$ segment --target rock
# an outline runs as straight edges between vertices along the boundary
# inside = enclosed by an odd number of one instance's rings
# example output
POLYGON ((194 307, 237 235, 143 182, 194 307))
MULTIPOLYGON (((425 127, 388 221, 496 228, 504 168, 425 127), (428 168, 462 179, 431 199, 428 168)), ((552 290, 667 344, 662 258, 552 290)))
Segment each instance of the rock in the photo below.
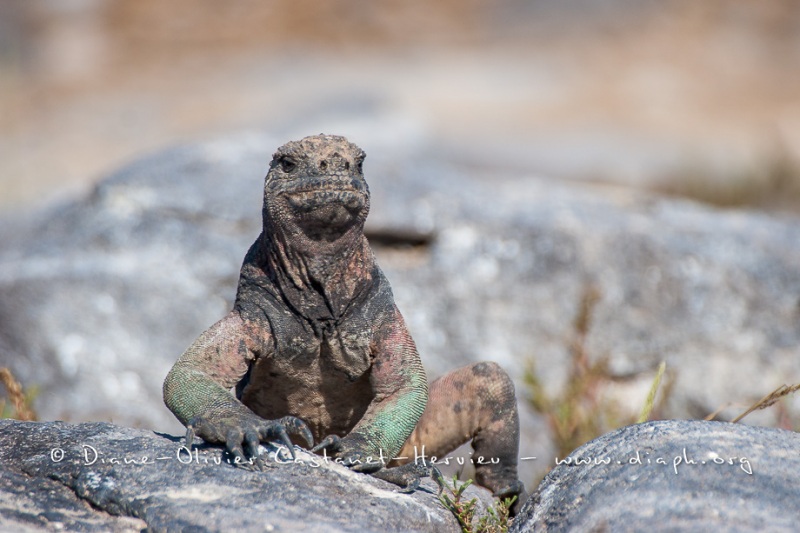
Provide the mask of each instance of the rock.
MULTIPOLYGON (((221 449, 196 442, 193 456, 187 454, 181 438, 104 423, 23 422, 1 420, 0 431, 0 531, 70 530, 93 531, 261 530, 272 531, 458 531, 456 519, 437 502, 435 484, 428 478, 414 494, 400 494, 394 486, 297 450, 297 462, 276 463, 274 446, 266 446, 269 468, 263 473, 228 464, 221 449)), ((800 466, 800 436, 795 432, 725 423, 672 420, 629 426, 589 442, 562 460, 546 477, 511 524, 510 532, 594 530, 657 530, 792 531, 800 517, 795 505, 800 495, 793 476, 800 466)), ((481 513, 490 499, 484 489, 469 487, 464 497, 477 499, 481 513)))
MULTIPOLYGON (((181 439, 148 431, 100 423, 67 424, 62 422, 32 423, 1 420, 0 429, 0 531, 58 529, 90 531, 233 531, 458 531, 457 519, 437 501, 436 485, 429 479, 423 480, 422 488, 409 495, 398 493, 398 486, 358 473, 298 450, 296 462, 276 463, 274 447, 267 447, 269 469, 261 473, 225 463, 221 448, 197 445, 193 456, 189 456, 181 439)), ((480 512, 492 498, 482 488, 468 487, 464 497, 477 499, 480 512)))
POLYGON ((92 508, 90 504, 82 500, 73 492, 58 482, 44 477, 31 477, 3 464, 0 468, 0 497, 0 530, 24 533, 46 530, 113 532, 139 533, 148 526, 143 520, 122 516, 114 516, 92 508))
MULTIPOLYGON (((623 403, 638 412, 658 363, 664 359, 676 378, 665 416, 699 418, 730 402, 743 403, 760 398, 783 382, 800 382, 800 219, 756 212, 715 210, 694 203, 650 196, 620 188, 562 183, 503 170, 461 166, 417 145, 362 143, 369 154, 364 167, 373 197, 367 231, 431 377, 473 361, 494 360, 515 377, 522 406, 522 456, 553 456, 546 425, 526 407, 523 375, 531 360, 551 393, 564 386, 574 319, 587 284, 596 284, 601 294, 586 341, 591 358, 607 356, 623 403)), ((166 150, 133 164, 100 183, 90 197, 23 219, 0 224, 0 366, 9 366, 25 386, 38 388, 36 408, 46 420, 105 421, 177 433, 182 429, 161 401, 161 384, 172 363, 195 338, 231 308, 241 259, 259 232, 263 178, 272 151, 286 140, 251 134, 166 150)), ((522 463, 526 483, 545 472, 539 463, 522 463)), ((752 416, 749 421, 773 423, 770 413, 752 416)))
POLYGON ((511 533, 544 531, 795 531, 800 518, 797 503, 800 499, 796 473, 800 467, 800 435, 794 432, 726 423, 671 420, 629 426, 605 435, 580 447, 549 473, 525 505, 510 529, 511 533))
POLYGON ((245 252, 260 230, 260 204, 268 149, 261 137, 258 146, 243 150, 247 138, 231 147, 224 143, 174 149, 134 164, 98 185, 90 197, 50 211, 23 230, 6 234, 12 242, 4 243, 0 271, 0 366, 10 366, 25 386, 37 385, 40 391, 36 406, 43 419, 116 421, 125 424, 177 431, 181 428, 160 400, 161 383, 174 360, 201 331, 224 315, 232 304, 240 264, 245 252))

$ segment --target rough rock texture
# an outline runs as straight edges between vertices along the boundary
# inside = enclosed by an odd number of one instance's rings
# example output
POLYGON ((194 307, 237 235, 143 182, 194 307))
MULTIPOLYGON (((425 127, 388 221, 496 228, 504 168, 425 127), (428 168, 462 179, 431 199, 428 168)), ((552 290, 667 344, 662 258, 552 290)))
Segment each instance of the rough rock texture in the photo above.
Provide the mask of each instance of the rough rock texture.
MULTIPOLYGON (((373 198, 366 230, 431 378, 469 362, 492 359, 514 376, 523 397, 522 372, 531 358, 550 389, 557 389, 564 376, 573 319, 586 283, 596 283, 602 294, 587 341, 591 356, 609 355, 612 372, 625 379, 624 399, 638 411, 659 360, 678 374, 669 414, 676 417, 702 417, 724 404, 758 399, 781 383, 800 381, 800 219, 754 212, 713 210, 693 203, 646 196, 611 187, 567 185, 507 171, 460 167, 418 147, 394 148, 390 142, 374 145, 353 137, 368 153, 364 168, 373 198)), ((138 162, 100 183, 91 197, 0 227, 0 366, 10 366, 24 385, 40 387, 36 406, 44 419, 99 420, 176 432, 181 427, 162 404, 160 386, 171 364, 195 337, 230 310, 242 257, 259 232, 263 178, 272 151, 287 139, 250 135, 169 150, 138 162)), ((521 455, 552 456, 541 422, 523 412, 521 455)), ((526 462, 520 475, 529 483, 540 462, 526 462)))
MULTIPOLYGON (((101 531, 247 531, 458 531, 457 521, 436 499, 436 485, 429 479, 424 480, 421 489, 411 494, 399 494, 395 486, 337 465, 310 462, 317 457, 298 451, 298 463, 278 464, 272 459, 267 472, 256 472, 224 463, 220 447, 199 446, 193 459, 181 452, 182 439, 147 431, 99 423, 27 423, 3 420, 0 427, 0 531, 55 530, 101 531)), ((469 487, 467 498, 477 497, 481 510, 490 498, 485 490, 469 487)))
POLYGON ((58 482, 45 477, 31 477, 8 465, 0 465, 0 497, 0 530, 20 533, 47 530, 114 532, 140 532, 146 527, 146 523, 139 519, 122 516, 115 516, 99 511, 58 482))
MULTIPOLYGON (((275 464, 262 474, 226 464, 220 447, 198 446, 192 460, 181 451, 181 438, 103 423, 30 423, 2 420, 0 428, 0 531, 66 530, 71 531, 227 531, 231 530, 302 531, 458 531, 454 517, 437 502, 434 483, 425 479, 422 489, 410 495, 398 494, 395 486, 337 465, 312 466, 312 456, 298 451, 298 464, 275 464)), ((622 428, 582 446, 548 474, 512 524, 511 531, 794 531, 800 517, 796 504, 800 496, 795 477, 800 465, 800 436, 794 432, 715 422, 661 421, 622 428)), ((470 486, 465 496, 478 498, 481 513, 488 501, 487 492, 470 486)))
POLYGON ((796 531, 800 515, 797 505, 800 495, 796 478, 800 465, 800 435, 793 432, 728 423, 672 420, 629 426, 603 436, 575 450, 569 457, 571 464, 560 465, 549 473, 528 501, 510 529, 512 533, 541 531, 796 531))

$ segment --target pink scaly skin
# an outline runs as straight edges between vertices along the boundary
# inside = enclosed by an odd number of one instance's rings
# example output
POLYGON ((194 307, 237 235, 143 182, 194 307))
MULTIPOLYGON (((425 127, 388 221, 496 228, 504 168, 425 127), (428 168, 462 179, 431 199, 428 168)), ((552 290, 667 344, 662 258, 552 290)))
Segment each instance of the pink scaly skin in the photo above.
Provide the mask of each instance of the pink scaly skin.
POLYGON ((263 231, 244 258, 234 310, 202 334, 175 363, 164 383, 164 402, 187 428, 188 445, 196 434, 207 442, 224 444, 231 455, 240 459, 257 458, 260 442, 279 441, 293 453, 292 440, 343 459, 348 466, 413 490, 430 468, 413 462, 414 448, 441 457, 471 439, 475 457, 497 458, 500 462, 476 466, 476 482, 501 497, 518 496, 521 505, 525 490, 517 475, 519 424, 513 383, 495 363, 476 363, 443 376, 429 386, 417 349, 394 302, 389 284, 376 262, 362 229, 369 210, 369 191, 361 170, 365 152, 342 137, 321 135, 285 144, 274 155, 264 186, 263 231), (389 465, 365 462, 368 457, 393 459, 389 465))

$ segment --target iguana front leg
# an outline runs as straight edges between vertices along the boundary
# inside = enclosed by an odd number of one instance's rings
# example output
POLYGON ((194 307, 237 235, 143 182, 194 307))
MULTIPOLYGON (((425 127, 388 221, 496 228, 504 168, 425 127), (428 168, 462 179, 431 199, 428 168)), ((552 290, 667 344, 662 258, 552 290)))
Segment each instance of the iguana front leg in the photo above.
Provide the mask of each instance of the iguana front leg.
POLYGON ((371 349, 374 359, 371 369, 370 381, 374 394, 373 399, 364 415, 349 434, 341 438, 334 436, 326 437, 314 450, 328 449, 348 466, 357 471, 373 473, 393 459, 411 434, 425 408, 428 396, 428 387, 425 372, 413 341, 398 310, 393 306, 391 317, 376 325, 371 349), (383 465, 378 458, 384 459, 383 465))
POLYGON ((205 331, 181 356, 170 371, 164 383, 163 390, 165 404, 187 428, 186 446, 190 447, 195 434, 210 443, 223 443, 236 462, 243 462, 253 458, 258 466, 263 466, 258 457, 258 447, 261 442, 276 440, 285 445, 294 458, 294 453, 289 434, 297 435, 304 439, 310 447, 313 443, 311 432, 304 422, 290 415, 277 420, 265 420, 254 413, 232 395, 229 391, 244 376, 268 333, 260 331, 258 336, 236 311, 232 312, 205 331))

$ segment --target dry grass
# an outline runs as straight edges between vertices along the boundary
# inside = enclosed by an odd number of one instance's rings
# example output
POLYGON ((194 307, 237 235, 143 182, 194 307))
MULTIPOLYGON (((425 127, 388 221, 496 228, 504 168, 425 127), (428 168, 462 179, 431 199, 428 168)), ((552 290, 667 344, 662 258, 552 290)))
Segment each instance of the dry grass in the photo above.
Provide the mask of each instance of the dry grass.
POLYGON ((780 153, 756 167, 725 176, 716 176, 703 169, 689 169, 671 176, 660 185, 654 187, 658 192, 689 198, 720 207, 749 207, 765 209, 777 209, 800 213, 800 164, 785 153, 780 153))
MULTIPOLYGON (((796 384, 789 386, 783 384, 753 404, 743 412, 731 420, 732 423, 737 423, 753 412, 769 408, 777 403, 782 399, 787 397, 800 389, 800 384, 796 384)), ((720 412, 731 405, 725 405, 706 416, 704 420, 714 420, 720 413, 720 412)), ((787 419, 787 416, 782 417, 787 419)), ((791 424, 786 424, 790 426, 791 424)))
POLYGON ((26 393, 20 384, 13 375, 9 368, 0 368, 0 381, 5 387, 12 409, 8 409, 6 403, 6 399, 0 399, 0 418, 11 418, 24 421, 34 421, 38 419, 37 415, 31 406, 32 400, 36 393, 30 392, 26 393))
POLYGON ((666 368, 666 363, 662 361, 659 366, 655 377, 652 383, 642 410, 636 422, 637 423, 643 423, 650 419, 655 407, 655 399, 663 378, 666 368))
MULTIPOLYGON (((674 376, 666 372, 665 362, 660 363, 638 417, 630 415, 630 406, 623 406, 603 394, 616 379, 610 372, 607 356, 592 359, 587 351, 586 340, 591 330, 595 308, 601 297, 600 291, 594 286, 590 285, 585 288, 573 325, 573 330, 569 348, 570 364, 566 385, 558 395, 550 395, 545 390, 532 361, 525 376, 531 405, 539 413, 545 417, 552 431, 555 447, 559 457, 565 457, 584 443, 620 427, 663 417, 662 409, 672 393, 675 382, 674 376)), ((779 401, 800 390, 800 384, 782 385, 754 403, 731 421, 738 422, 753 412, 775 406, 780 410, 780 426, 791 429, 793 425, 788 408, 779 401)), ((722 410, 732 406, 728 403, 704 419, 711 420, 717 417, 722 410)))
POLYGON ((629 414, 630 410, 609 399, 604 393, 610 384, 617 379, 609 371, 607 355, 592 361, 586 348, 586 339, 591 329, 594 310, 601 297, 600 290, 589 284, 584 291, 573 325, 573 332, 570 344, 570 367, 566 385, 559 395, 551 396, 546 392, 532 362, 524 379, 528 386, 529 400, 534 409, 546 418, 552 430, 558 456, 565 457, 582 444, 619 427, 645 421, 660 409, 670 394, 674 380, 668 378, 661 387, 665 364, 660 366, 638 418, 629 414))

